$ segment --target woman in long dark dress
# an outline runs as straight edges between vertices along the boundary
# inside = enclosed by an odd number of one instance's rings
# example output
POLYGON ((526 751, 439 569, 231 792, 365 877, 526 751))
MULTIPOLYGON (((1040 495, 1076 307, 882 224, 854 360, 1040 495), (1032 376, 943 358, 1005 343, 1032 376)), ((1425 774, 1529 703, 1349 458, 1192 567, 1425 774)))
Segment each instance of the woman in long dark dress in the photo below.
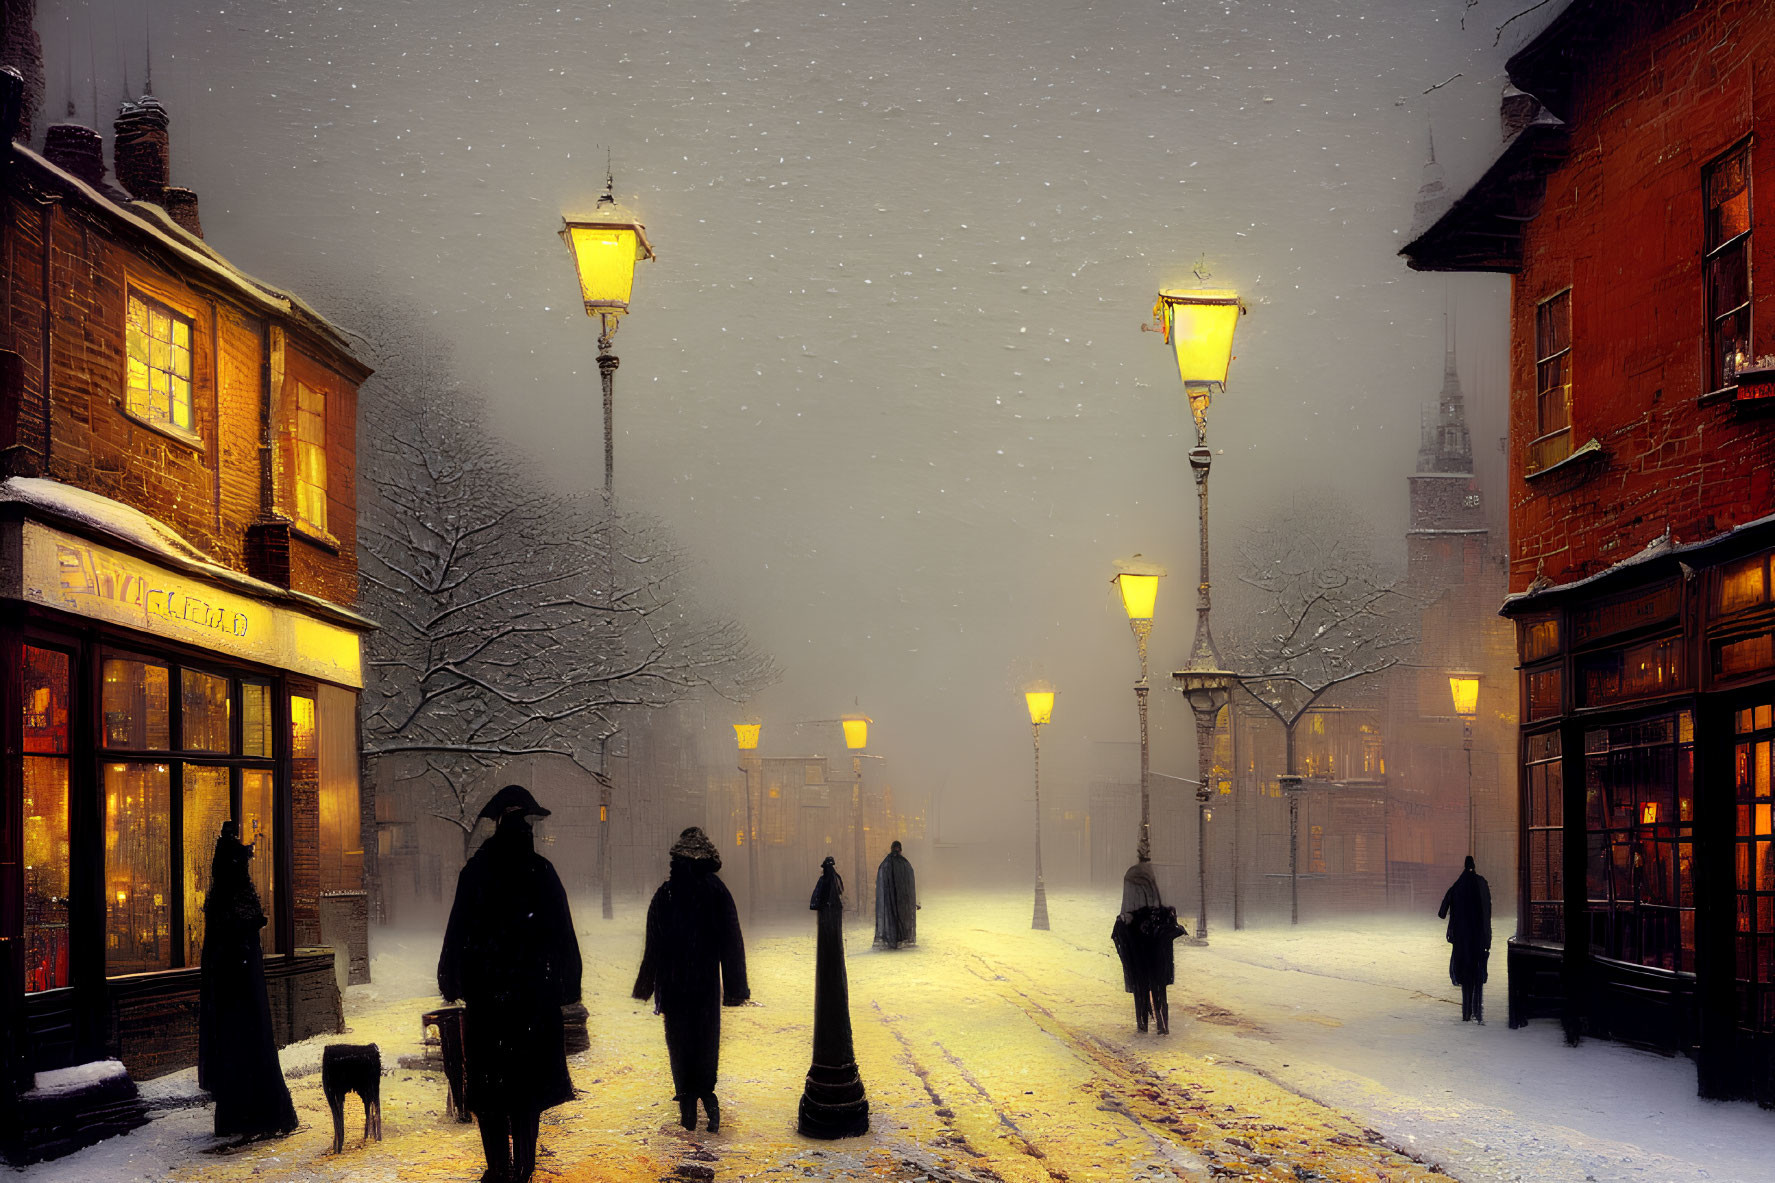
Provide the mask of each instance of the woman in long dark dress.
POLYGON ((1168 1034, 1168 988, 1175 980, 1174 939, 1187 934, 1177 920, 1175 909, 1163 904, 1150 860, 1149 848, 1143 842, 1137 852, 1137 861, 1124 875, 1122 907, 1112 928, 1112 938, 1123 967, 1125 989, 1134 996, 1138 1032, 1147 1032, 1149 1019, 1156 1020, 1158 1034, 1168 1034))
POLYGON ((719 1131, 720 1109, 714 1090, 718 1073, 722 1006, 741 1006, 750 998, 743 941, 733 898, 717 874, 722 863, 716 848, 699 827, 688 827, 672 847, 670 877, 656 892, 648 910, 643 958, 632 994, 643 1001, 657 993, 681 1123, 687 1129, 695 1129, 698 1100, 704 1104, 709 1132, 719 1131))
POLYGON ((255 848, 239 841, 236 821, 224 821, 214 850, 210 883, 204 902, 205 933, 201 956, 199 1036, 199 1084, 215 1097, 214 1131, 218 1136, 253 1138, 289 1133, 298 1123, 280 1065, 271 1022, 259 934, 268 921, 248 869, 255 848))
POLYGON ((487 1162, 486 1183, 529 1180, 534 1172, 540 1113, 574 1097, 565 1054, 562 1008, 581 997, 581 959, 566 894, 550 861, 536 853, 529 817, 549 815, 522 786, 510 785, 496 793, 479 815, 496 821, 496 828, 461 871, 437 969, 441 996, 465 1001, 466 1106, 476 1117, 487 1162))

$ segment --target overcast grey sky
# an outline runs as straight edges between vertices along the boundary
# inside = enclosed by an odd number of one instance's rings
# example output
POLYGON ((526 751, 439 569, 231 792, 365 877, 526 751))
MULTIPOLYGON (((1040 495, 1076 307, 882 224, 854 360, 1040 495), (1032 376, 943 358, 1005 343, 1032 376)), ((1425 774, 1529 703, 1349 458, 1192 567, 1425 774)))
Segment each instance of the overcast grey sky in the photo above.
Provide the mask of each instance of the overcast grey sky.
MULTIPOLYGON (((1445 299, 1453 301, 1478 450, 1497 506, 1505 339, 1503 279, 1420 277, 1395 257, 1409 224, 1430 124, 1457 186, 1495 151, 1502 58, 1535 23, 1518 21, 1494 49, 1494 27, 1522 4, 1457 0, 1150 0, 1124 3, 747 0, 599 4, 393 0, 279 4, 168 0, 153 6, 154 86, 173 114, 174 181, 198 190, 208 238, 246 270, 294 288, 345 325, 371 332, 390 305, 428 320, 514 443, 563 484, 600 481, 594 328, 576 307, 573 268, 555 233, 563 206, 595 196, 610 152, 620 196, 646 220, 660 259, 642 266, 618 345, 617 493, 666 520, 700 560, 700 594, 778 656, 786 677, 759 702, 767 752, 837 747, 836 735, 787 737, 780 722, 865 709, 901 792, 944 791, 952 836, 984 831, 994 810, 1027 800, 1028 730, 1016 679, 1038 671, 1062 692, 1044 747, 1050 792, 1083 792, 1094 740, 1134 739, 1134 646, 1108 586, 1115 559, 1138 551, 1170 566, 1151 648, 1158 677, 1181 661, 1191 636, 1197 510, 1186 467, 1187 415, 1167 348, 1140 328, 1159 286, 1190 285, 1196 268, 1249 300, 1228 388, 1210 415, 1217 584, 1228 601, 1238 528, 1298 495, 1341 494, 1398 536, 1422 409, 1441 385, 1445 299)), ((49 111, 60 114, 68 90, 89 122, 94 67, 106 127, 125 85, 142 86, 143 0, 44 1, 49 111)), ((1156 769, 1188 775, 1193 730, 1181 700, 1162 692, 1155 697, 1156 769)), ((431 342, 376 340, 370 358, 431 342)))

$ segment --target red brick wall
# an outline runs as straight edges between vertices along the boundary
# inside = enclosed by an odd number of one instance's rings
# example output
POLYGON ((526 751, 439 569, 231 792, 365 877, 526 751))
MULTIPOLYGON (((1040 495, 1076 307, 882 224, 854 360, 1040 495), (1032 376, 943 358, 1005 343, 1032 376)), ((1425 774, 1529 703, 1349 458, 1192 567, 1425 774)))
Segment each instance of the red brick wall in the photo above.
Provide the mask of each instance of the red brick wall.
POLYGON ((328 352, 302 329, 270 323, 264 313, 177 271, 176 264, 146 257, 75 201, 45 208, 14 190, 2 196, 9 207, 0 253, 12 279, 0 291, 6 315, 0 318, 0 346, 21 354, 22 389, 13 424, 0 426, 0 438, 15 437, 37 460, 20 451, 0 461, 6 471, 45 476, 110 497, 162 520, 222 564, 247 572, 247 527, 284 503, 276 492, 267 493, 261 453, 267 391, 266 355, 272 330, 287 331, 286 368, 312 374, 329 390, 329 522, 337 547, 292 538, 291 586, 348 605, 355 600, 355 383, 318 359, 328 352), (199 444, 175 439, 124 412, 126 292, 133 286, 178 310, 193 321, 193 415, 199 444), (43 441, 43 226, 49 228, 50 440, 43 441))
POLYGON ((1683 542, 1711 536, 1775 510, 1775 420, 1742 420, 1730 405, 1697 405, 1706 387, 1702 177, 1705 166, 1755 130, 1765 134, 1752 148, 1752 353, 1775 353, 1775 136, 1775 11, 1775 0, 1705 4, 1650 36, 1637 29, 1604 43, 1580 70, 1565 117, 1573 129, 1571 157, 1549 180, 1541 214, 1526 226, 1524 266, 1512 285, 1510 588, 1519 592, 1541 573, 1558 583, 1582 577, 1627 558, 1668 528, 1683 542), (1605 454, 1529 480, 1523 476, 1527 442, 1536 436, 1535 310, 1539 300, 1572 287, 1573 445, 1595 438, 1605 454))

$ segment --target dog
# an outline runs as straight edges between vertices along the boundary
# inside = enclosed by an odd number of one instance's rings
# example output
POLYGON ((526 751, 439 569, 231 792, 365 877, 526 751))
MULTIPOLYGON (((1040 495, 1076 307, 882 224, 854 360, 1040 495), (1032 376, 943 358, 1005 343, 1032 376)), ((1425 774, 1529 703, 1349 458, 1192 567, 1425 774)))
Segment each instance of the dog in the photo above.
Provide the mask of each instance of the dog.
POLYGON ((322 1088, 333 1118, 334 1135, 332 1154, 342 1153, 344 1138, 344 1103, 347 1093, 356 1092, 365 1105, 365 1139, 382 1140, 379 1096, 381 1069, 379 1049, 376 1044, 359 1045, 333 1044, 323 1048, 322 1073, 322 1088))

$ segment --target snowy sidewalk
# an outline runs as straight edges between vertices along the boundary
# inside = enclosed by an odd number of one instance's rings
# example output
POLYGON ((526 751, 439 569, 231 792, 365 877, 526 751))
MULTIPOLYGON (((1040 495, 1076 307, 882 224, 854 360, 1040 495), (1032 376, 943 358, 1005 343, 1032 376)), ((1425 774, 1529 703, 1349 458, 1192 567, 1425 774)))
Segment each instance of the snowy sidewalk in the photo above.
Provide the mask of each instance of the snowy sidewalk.
POLYGON ((1775 1116, 1747 1103, 1718 1103, 1697 1098, 1694 1063, 1595 1039, 1569 1049, 1556 1022, 1540 1020, 1514 1032, 1507 1027, 1503 945, 1509 922, 1500 917, 1487 992, 1488 1022, 1483 1026, 1459 1022, 1459 990, 1448 982, 1444 925, 1431 914, 1417 918, 1365 917, 1345 928, 1326 921, 1312 927, 1214 928, 1208 948, 1179 948, 1179 993, 1235 1011, 1257 1030, 1202 1024, 1192 1035, 1207 1045, 1369 1125, 1397 1144, 1468 1183, 1505 1181, 1678 1183, 1685 1180, 1761 1182, 1775 1177, 1767 1149, 1775 1135, 1775 1116))

